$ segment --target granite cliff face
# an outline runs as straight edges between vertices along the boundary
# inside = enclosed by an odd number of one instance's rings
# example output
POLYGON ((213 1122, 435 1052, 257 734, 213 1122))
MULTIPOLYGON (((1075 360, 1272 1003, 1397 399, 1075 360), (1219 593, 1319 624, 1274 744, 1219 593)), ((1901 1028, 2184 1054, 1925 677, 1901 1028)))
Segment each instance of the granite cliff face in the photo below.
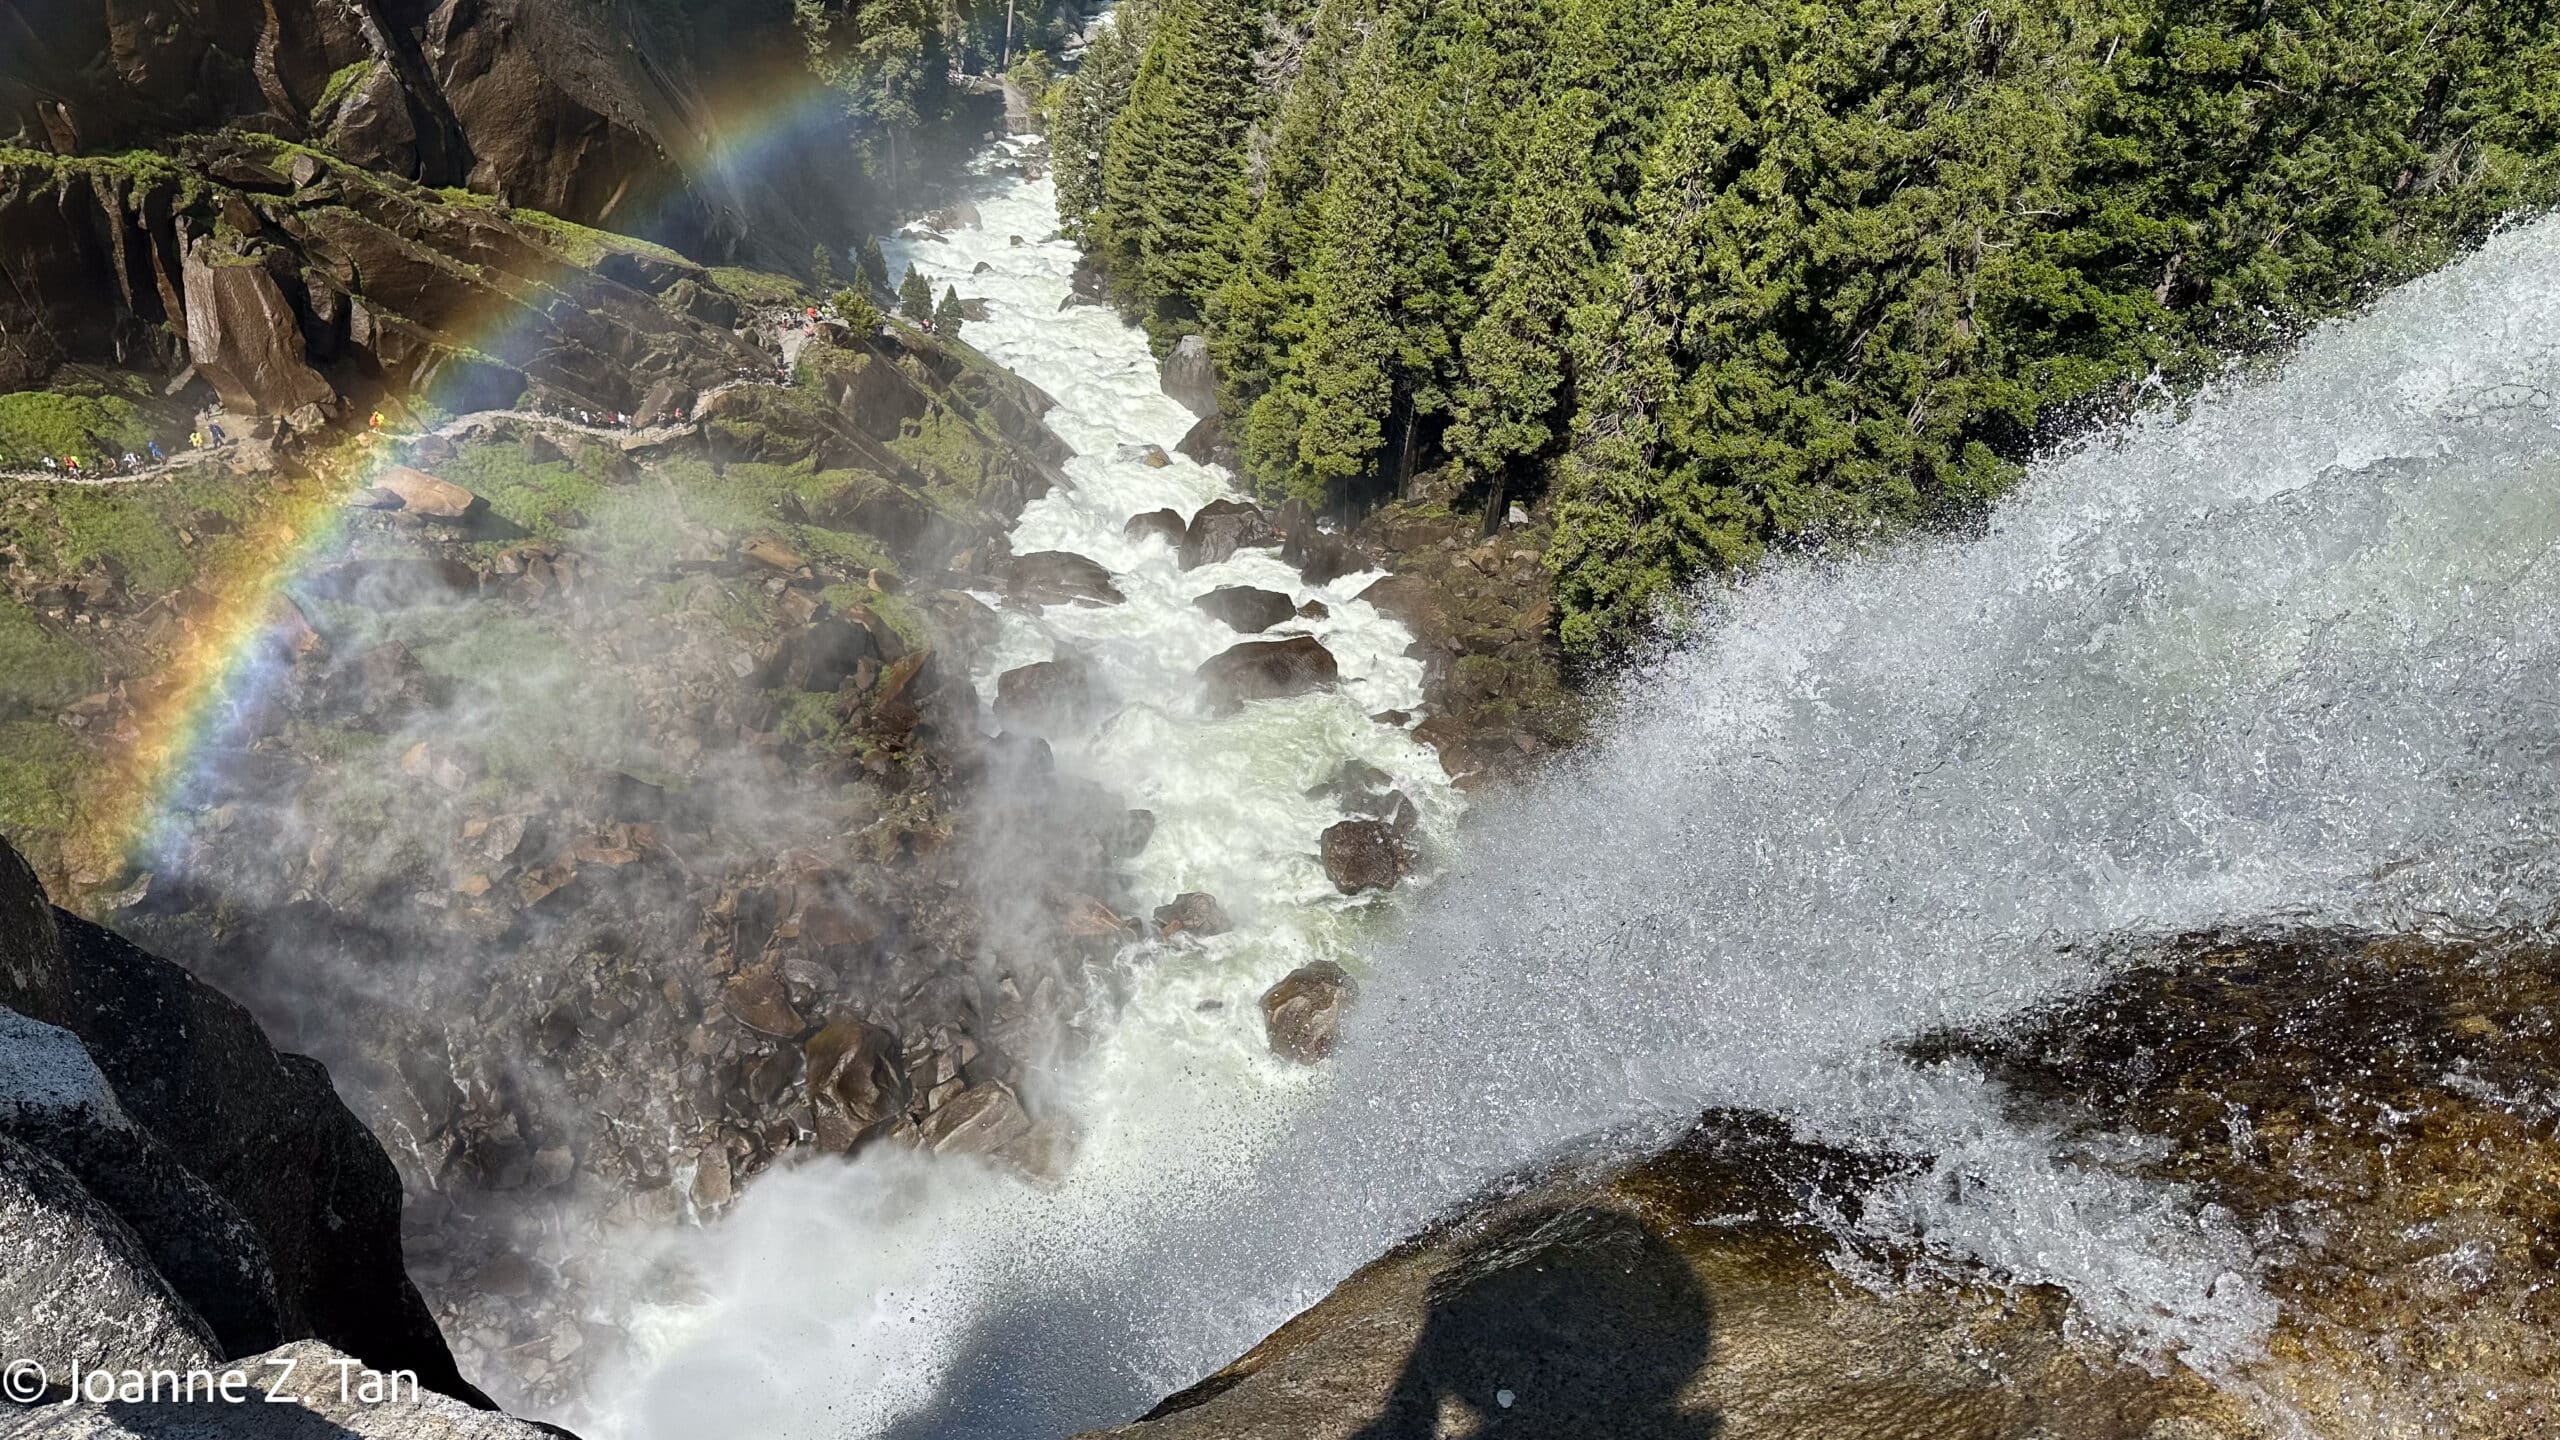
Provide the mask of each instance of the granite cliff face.
POLYGON ((247 1011, 177 966, 49 905, 23 860, 0 843, 0 1212, 1 1347, 65 1377, 70 1367, 187 1366, 242 1359, 295 1339, 319 1339, 377 1368, 414 1370, 430 1388, 477 1401, 402 1265, 399 1180, 387 1156, 338 1098, 316 1062, 274 1050, 247 1011))
POLYGON ((185 140, 166 153, 95 159, 0 151, 0 251, 15 282, 0 303, 0 387, 39 386, 67 363, 109 366, 204 381, 203 395, 237 417, 279 417, 290 429, 315 430, 351 406, 422 397, 455 411, 533 402, 636 411, 657 385, 692 392, 762 360, 732 333, 742 307, 700 266, 671 250, 373 172, 305 147, 246 133, 185 140))
MULTIPOLYGON (((459 186, 516 205, 661 241, 705 259, 807 255, 809 244, 849 232, 860 202, 836 168, 811 167, 780 188, 726 162, 722 127, 748 102, 760 117, 809 88, 787 4, 739 0, 681 8, 589 0, 563 5, 477 0, 312 3, 175 5, 162 0, 12 0, 0 9, 0 132, 9 144, 69 156, 161 147, 170 137, 236 125, 314 146, 359 166, 438 187, 459 186)), ((788 138, 823 145, 832 127, 814 119, 788 138)))

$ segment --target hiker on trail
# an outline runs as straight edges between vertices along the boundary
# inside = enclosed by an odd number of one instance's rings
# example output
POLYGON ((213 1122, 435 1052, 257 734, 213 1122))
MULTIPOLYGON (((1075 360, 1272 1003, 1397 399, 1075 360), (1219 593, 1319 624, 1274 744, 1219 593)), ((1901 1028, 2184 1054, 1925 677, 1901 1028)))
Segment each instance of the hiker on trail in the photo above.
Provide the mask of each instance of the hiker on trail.
POLYGON ((122 463, 124 468, 129 471, 137 467, 140 463, 138 455, 132 451, 126 451, 122 456, 122 463))
POLYGON ((154 439, 148 443, 148 450, 152 460, 155 464, 164 462, 166 458, 162 446, 154 439))
POLYGON ((370 415, 368 423, 370 430, 379 431, 384 423, 384 417, 379 410, 375 410, 370 415))
POLYGON ((51 455, 42 457, 42 467, 50 472, 59 472, 59 467, 57 462, 51 455))
POLYGON ((201 430, 190 431, 189 438, 190 449, 203 449, 205 438, 201 430))
POLYGON ((229 443, 223 428, 216 422, 208 422, 208 428, 214 444, 218 447, 227 445, 229 443))
POLYGON ((78 458, 74 455, 66 455, 64 459, 66 468, 69 474, 75 477, 79 476, 80 470, 78 458))

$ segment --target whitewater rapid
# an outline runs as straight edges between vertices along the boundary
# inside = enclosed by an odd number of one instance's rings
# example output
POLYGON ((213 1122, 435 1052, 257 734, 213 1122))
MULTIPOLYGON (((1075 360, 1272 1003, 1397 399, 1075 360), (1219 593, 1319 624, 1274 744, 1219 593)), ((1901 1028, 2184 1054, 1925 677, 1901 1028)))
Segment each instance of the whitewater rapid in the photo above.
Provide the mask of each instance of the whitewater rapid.
MULTIPOLYGON (((653 1257, 693 1292, 643 1316, 644 1373, 604 1386, 583 1426, 625 1436, 991 1433, 929 1417, 967 1389, 974 1328, 1056 1276, 1131 1264, 1135 1245, 1179 1212, 1246 1183, 1252 1166, 1327 1089, 1327 1076, 1270 1055, 1257 1000, 1298 965, 1328 959, 1364 973, 1380 906, 1341 895, 1322 868, 1317 837, 1345 813, 1323 790, 1349 760, 1376 768, 1416 805, 1425 854, 1444 849, 1461 804, 1435 754, 1407 731, 1423 704, 1423 669, 1406 628, 1357 597, 1382 571, 1311 584, 1269 549, 1184 571, 1166 541, 1125 535, 1130 517, 1168 507, 1186 516, 1238 491, 1224 471, 1171 453, 1199 417, 1165 395, 1144 336, 1107 307, 1068 302, 1079 252, 1059 236, 1051 182, 1004 176, 976 197, 977 224, 884 245, 894 275, 911 263, 934 284, 986 304, 962 339, 1057 399, 1044 420, 1071 448, 1066 484, 1026 506, 1009 538, 1014 554, 1067 550, 1103 563, 1125 603, 1014 608, 989 591, 1001 627, 970 675, 988 704, 1004 671, 1070 653, 1084 660, 1110 701, 1094 733, 1051 739, 1059 768, 1099 781, 1155 817, 1150 837, 1125 874, 1128 891, 1151 905, 1191 890, 1218 896, 1234 925, 1222 935, 1129 946, 1108 989, 1124 996, 1096 1049, 1051 1077, 1036 1100, 1078 1133, 1066 1173, 1045 1185, 978 1161, 873 1151, 855 1162, 805 1164, 761 1177, 728 1220, 653 1257), (1206 714, 1197 666, 1241 640, 1313 634, 1339 664, 1338 690, 1206 714), (1193 605, 1198 596, 1234 584, 1256 586, 1323 609, 1248 638, 1193 605)), ((1009 144, 988 158, 992 169, 1025 148, 1009 144)))
MULTIPOLYGON (((1299 837, 1324 819, 1278 791, 1226 802, 1223 775, 1337 743, 1422 786, 1428 763, 1356 713, 1412 684, 1383 619, 1346 619, 1360 702, 1220 735, 1166 713, 1106 734, 1085 757, 1174 811, 1191 795, 1207 819, 1146 865, 1262 909, 1254 963, 1179 962, 1115 1033, 1083 1099, 1099 1122, 1085 1161, 1056 1189, 889 1154, 768 1175, 688 1258, 704 1285, 628 1393, 623 1433, 1050 1437, 1124 1419, 1232 1357, 1419 1222, 1495 1176, 1600 1131, 1636 1147, 1719 1104, 1778 1113, 1807 1135, 1936 1157, 1863 1221, 1872 1233, 1973 1273, 2066 1286, 2090 1324, 2131 1351, 2222 1375, 2249 1363, 2276 1318, 2247 1239, 2184 1194, 2137 1182, 2010 1120, 1978 1071, 1909 1063, 1900 1044, 1930 1027, 1984 1023, 2089 987, 2107 960, 2096 939, 2265 922, 2550 933, 2560 911, 2560 223, 2505 232, 2474 256, 2312 336, 2280 373, 2233 383, 2044 462, 1978 536, 1925 540, 1852 563, 1791 567, 1703 598, 1699 638, 1629 680, 1618 712, 1570 766, 1478 810, 1452 868, 1372 957, 1367 994, 1328 1073, 1284 1073, 1255 1052, 1233 1009, 1281 961, 1354 936, 1288 847, 1245 823, 1299 837)), ((1189 419, 1145 384, 1135 339, 1101 310, 1037 308, 1073 256, 1052 240, 1046 184, 1016 183, 982 206, 985 228, 911 248, 921 267, 995 303, 969 338, 1058 394, 1080 486, 1026 513, 1023 531, 1134 569, 1130 614, 1052 612, 1008 635, 1008 664, 1067 639, 1119 656, 1120 674, 1173 675, 1220 636, 1141 629, 1138 614, 1197 582, 1098 532, 1182 486, 1186 511, 1225 482, 1206 470, 1131 471, 1104 447, 1171 439, 1189 419)))

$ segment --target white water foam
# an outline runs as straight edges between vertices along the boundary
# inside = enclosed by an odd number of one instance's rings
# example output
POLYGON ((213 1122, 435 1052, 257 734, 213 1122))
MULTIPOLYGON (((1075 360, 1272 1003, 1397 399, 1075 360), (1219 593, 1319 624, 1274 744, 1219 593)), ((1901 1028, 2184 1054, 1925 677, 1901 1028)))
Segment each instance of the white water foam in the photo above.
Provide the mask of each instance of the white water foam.
POLYGON ((650 1373, 611 1387, 582 1423, 602 1432, 645 1436, 873 1434, 951 1391, 972 1323, 1064 1261, 1097 1272, 1128 1262, 1126 1248, 1209 1194, 1243 1185, 1251 1163, 1324 1088, 1322 1075, 1273 1059, 1263 1038, 1258 995, 1298 964, 1329 958, 1361 970, 1374 907, 1341 896, 1322 868, 1316 837, 1343 812, 1315 790, 1353 758, 1386 773, 1421 812, 1426 847, 1443 846, 1460 804, 1432 750, 1374 713, 1421 708, 1423 669, 1404 627, 1357 597, 1378 571, 1313 585, 1265 549, 1184 571, 1165 541, 1124 537, 1129 517, 1168 506, 1185 515, 1236 491, 1224 472, 1169 453, 1198 417, 1164 395, 1144 338, 1105 306, 1064 306, 1078 252, 1057 236, 1053 188, 1045 181, 1010 181, 978 201, 982 223, 936 240, 891 243, 888 259, 987 303, 988 318, 966 322, 963 339, 1058 399, 1045 421, 1073 450, 1065 486, 1027 506, 1010 538, 1014 552, 1071 550, 1106 565, 1126 603, 1005 611, 971 678, 990 702, 1002 672, 1070 650, 1088 661, 1118 708, 1090 738, 1054 741, 1059 766, 1102 780, 1157 820, 1127 879, 1133 894, 1164 898, 1195 889, 1220 897, 1235 927, 1215 938, 1136 946, 1122 958, 1131 994, 1108 1038, 1044 1099, 1083 1126, 1071 1168, 1049 1187, 973 1161, 876 1152, 855 1162, 806 1164, 760 1178, 730 1221, 666 1258, 700 1284, 701 1299, 659 1307, 650 1373), (1265 638, 1312 633, 1337 657, 1340 690, 1207 715, 1195 667, 1244 637, 1191 602, 1224 585, 1252 585, 1323 605, 1324 615, 1275 625, 1265 638), (1184 1157, 1179 1185, 1159 1185, 1169 1155, 1184 1157))
MULTIPOLYGON (((2551 929, 2560 847, 2560 223, 2502 234, 2477 255, 2316 336, 2275 379, 2232 387, 2045 464, 1980 537, 1923 542, 1859 563, 1782 569, 1715 599, 1701 639, 1632 680, 1623 713, 1568 767, 1477 817, 1460 868, 1419 900, 1326 1076, 1288 1075, 1168 1004, 1140 1003, 1088 1094, 1098 1142, 1058 1190, 891 1157, 767 1176, 697 1255, 709 1292, 631 1395, 629 1434, 1052 1435, 1123 1419, 1231 1357, 1422 1219, 1503 1172, 1595 1131, 1641 1143, 1715 1104, 1779 1112, 1806 1134, 1936 1157, 1868 1220, 1882 1237, 2073 1293, 2086 1319, 2134 1351, 2218 1372, 2247 1360, 2275 1315, 2241 1238, 2176 1194, 2133 1183, 2003 1118, 1993 1087, 1961 1066, 1914 1067, 1898 1046, 1928 1027, 1989 1021, 2091 984, 2105 937, 2255 921, 2551 929)), ((1146 393, 1097 312, 1005 315, 970 334, 1060 394, 1080 421, 1125 401, 1130 431, 1154 438, 1183 421, 1146 393)), ((1167 738, 1115 753, 1174 795, 1215 745, 1167 738)), ((987 236, 1046 234, 1045 186, 1022 186, 988 207, 987 236)), ((1254 865, 1201 859, 1237 885, 1254 865)))

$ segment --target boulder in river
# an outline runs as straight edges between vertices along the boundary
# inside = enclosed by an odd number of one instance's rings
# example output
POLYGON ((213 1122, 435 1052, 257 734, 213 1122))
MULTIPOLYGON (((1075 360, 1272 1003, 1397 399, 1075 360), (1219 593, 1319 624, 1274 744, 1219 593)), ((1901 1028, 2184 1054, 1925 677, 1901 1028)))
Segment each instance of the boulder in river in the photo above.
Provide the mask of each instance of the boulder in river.
POLYGON ((1225 586, 1196 598, 1192 604, 1240 633, 1258 633, 1294 617, 1295 609, 1289 597, 1278 592, 1249 586, 1225 586))
POLYGON ((1187 570, 1203 565, 1224 561, 1243 548, 1277 548, 1283 541, 1262 511, 1250 502, 1232 499, 1221 499, 1210 502, 1190 518, 1180 549, 1180 568, 1187 570))
POLYGON ((937 1153, 962 1153, 996 1156, 1024 1161, 1028 1159, 1026 1143, 1032 1138, 1034 1125, 1014 1091, 1000 1082, 988 1080, 972 1083, 933 1109, 921 1132, 926 1146, 937 1153))
POLYGON ((1285 639, 1241 642, 1200 665, 1197 672, 1206 684, 1209 705, 1214 714, 1230 714, 1249 701, 1287 697, 1335 688, 1339 680, 1338 666, 1330 652, 1312 636, 1293 636, 1285 639))
POLYGON ((1071 655, 1009 669, 999 676, 992 710, 1005 732, 1054 739, 1079 733, 1091 725, 1101 697, 1091 667, 1071 655))
POLYGON ((1270 1046, 1275 1054, 1300 1064, 1318 1064, 1333 1052, 1342 1018, 1357 996, 1357 984, 1345 969, 1332 961, 1316 961, 1294 970, 1262 995, 1260 1005, 1270 1046))
POLYGON ((1178 934, 1189 934, 1204 938, 1224 933, 1231 927, 1230 919, 1214 896, 1204 892, 1183 892, 1172 901, 1155 909, 1154 919, 1161 935, 1169 938, 1178 934))
POLYGON ((1213 412, 1200 419, 1177 442, 1174 452, 1201 464, 1218 464, 1233 467, 1234 456, 1225 434, 1221 417, 1213 412))
POLYGON ((1205 337, 1198 334, 1184 335, 1159 367, 1163 392, 1198 415, 1206 416, 1218 414, 1217 378, 1205 337))
POLYGON ((1184 542, 1186 525, 1181 513, 1169 507, 1132 516, 1123 526, 1124 539, 1138 540, 1151 536, 1161 539, 1178 550, 1184 542))
POLYGON ((1086 556, 1064 551, 1040 551, 1014 557, 1008 574, 1007 595, 1037 604, 1081 603, 1094 604, 1121 604, 1126 598, 1112 583, 1109 569, 1086 556))
POLYGON ((1392 889, 1411 869, 1413 855, 1403 833, 1390 823, 1369 819, 1355 819, 1338 822, 1324 830, 1320 844, 1326 874, 1345 895, 1370 890, 1392 889))

